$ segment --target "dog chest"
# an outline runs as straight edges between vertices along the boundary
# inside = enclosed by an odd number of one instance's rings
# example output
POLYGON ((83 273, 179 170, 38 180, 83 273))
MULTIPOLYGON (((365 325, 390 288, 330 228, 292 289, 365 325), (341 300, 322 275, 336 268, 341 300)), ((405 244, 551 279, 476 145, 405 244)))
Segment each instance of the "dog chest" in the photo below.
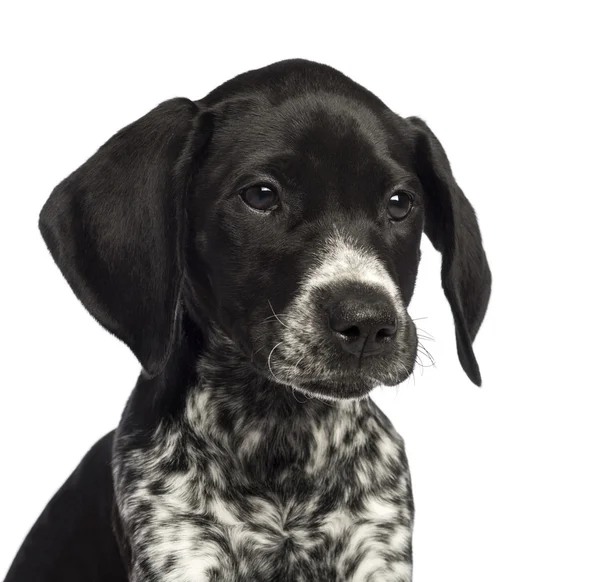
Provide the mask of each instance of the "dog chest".
POLYGON ((166 582, 185 581, 235 582, 284 580, 291 582, 337 581, 342 582, 411 580, 412 503, 410 481, 401 440, 390 428, 374 417, 350 422, 327 423, 312 427, 304 448, 298 435, 290 435, 290 443, 278 433, 266 434, 264 430, 244 430, 244 438, 217 440, 180 430, 157 432, 152 450, 130 454, 124 463, 135 466, 136 479, 123 488, 119 506, 136 556, 135 580, 148 580, 155 576, 166 582))
POLYGON ((155 572, 160 572, 162 580, 196 580, 200 576, 215 582, 228 582, 249 580, 264 581, 277 579, 302 581, 327 580, 351 581, 368 580, 370 575, 378 575, 377 580, 408 580, 411 527, 406 505, 400 494, 389 491, 372 493, 354 501, 355 509, 346 508, 343 503, 332 504, 318 495, 302 498, 279 499, 273 494, 247 497, 242 501, 232 500, 232 495, 225 497, 207 493, 201 509, 174 492, 154 499, 142 529, 145 540, 152 540, 147 555, 155 572))

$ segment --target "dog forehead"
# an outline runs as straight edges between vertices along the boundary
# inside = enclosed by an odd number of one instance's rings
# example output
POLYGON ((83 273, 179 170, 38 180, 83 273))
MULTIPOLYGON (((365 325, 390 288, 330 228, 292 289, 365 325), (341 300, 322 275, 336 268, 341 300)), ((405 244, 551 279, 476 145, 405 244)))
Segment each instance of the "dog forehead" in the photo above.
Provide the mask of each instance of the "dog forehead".
POLYGON ((384 109, 380 111, 356 98, 323 91, 311 91, 293 95, 275 104, 264 98, 250 97, 229 102, 220 109, 220 121, 214 134, 214 149, 224 156, 218 162, 230 179, 247 175, 273 177, 294 186, 297 190, 306 194, 326 193, 328 200, 333 201, 336 192, 345 196, 371 190, 384 191, 408 176, 407 153, 401 144, 401 137, 384 109))
POLYGON ((313 91, 305 91, 291 94, 288 98, 274 102, 265 95, 257 95, 225 101, 216 110, 224 137, 231 137, 231 132, 235 135, 237 143, 244 145, 265 146, 268 142, 277 143, 284 142, 292 146, 308 146, 312 149, 329 145, 339 147, 340 142, 352 137, 357 143, 382 149, 389 149, 393 136, 393 130, 390 113, 383 105, 377 109, 366 103, 358 96, 348 96, 325 90, 313 91))

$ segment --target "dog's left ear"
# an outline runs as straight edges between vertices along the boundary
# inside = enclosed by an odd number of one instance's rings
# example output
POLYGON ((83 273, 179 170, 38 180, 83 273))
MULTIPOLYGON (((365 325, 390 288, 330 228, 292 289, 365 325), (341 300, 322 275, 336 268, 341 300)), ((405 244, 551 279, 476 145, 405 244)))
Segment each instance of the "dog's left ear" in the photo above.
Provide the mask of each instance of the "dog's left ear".
POLYGON ((481 375, 472 345, 486 312, 491 290, 491 274, 483 247, 480 231, 474 210, 453 177, 449 161, 439 141, 423 120, 416 117, 405 118, 415 131, 414 151, 418 176, 425 191, 425 232, 435 248, 442 254, 442 285, 453 314, 459 360, 468 377, 477 385, 481 386, 481 375))
POLYGON ((173 348, 180 313, 180 293, 184 267, 185 210, 187 185, 198 162, 198 154, 210 136, 211 119, 198 104, 187 99, 181 98, 166 101, 116 134, 86 162, 56 187, 41 211, 39 224, 42 235, 56 263, 78 298, 99 323, 129 346, 149 376, 156 376, 164 367, 173 348))

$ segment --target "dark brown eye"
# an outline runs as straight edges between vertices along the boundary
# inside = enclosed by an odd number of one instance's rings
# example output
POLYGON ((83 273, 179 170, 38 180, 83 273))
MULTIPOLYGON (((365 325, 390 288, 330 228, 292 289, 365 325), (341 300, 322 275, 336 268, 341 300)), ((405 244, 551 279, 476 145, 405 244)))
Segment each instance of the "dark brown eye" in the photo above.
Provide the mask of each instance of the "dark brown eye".
POLYGON ((388 202, 388 215, 392 220, 397 221, 405 219, 409 214, 412 208, 413 202, 412 194, 402 191, 396 191, 390 198, 388 202))
POLYGON ((279 198, 276 192, 270 187, 258 185, 250 187, 244 190, 240 195, 244 202, 253 209, 265 212, 275 209, 279 204, 279 198))

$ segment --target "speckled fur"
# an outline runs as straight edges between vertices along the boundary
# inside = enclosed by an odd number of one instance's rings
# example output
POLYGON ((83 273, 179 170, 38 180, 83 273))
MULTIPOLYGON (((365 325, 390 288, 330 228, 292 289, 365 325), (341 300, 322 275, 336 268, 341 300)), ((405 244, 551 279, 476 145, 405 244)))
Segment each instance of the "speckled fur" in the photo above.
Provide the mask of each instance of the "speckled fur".
POLYGON ((402 439, 370 398, 331 403, 303 397, 282 386, 263 380, 222 385, 228 358, 236 358, 234 346, 219 341, 199 363, 203 383, 190 390, 179 415, 159 424, 146 449, 129 449, 117 460, 117 487, 120 511, 135 557, 131 580, 232 582, 263 581, 399 582, 411 580, 411 540, 413 509, 409 473, 402 439))

